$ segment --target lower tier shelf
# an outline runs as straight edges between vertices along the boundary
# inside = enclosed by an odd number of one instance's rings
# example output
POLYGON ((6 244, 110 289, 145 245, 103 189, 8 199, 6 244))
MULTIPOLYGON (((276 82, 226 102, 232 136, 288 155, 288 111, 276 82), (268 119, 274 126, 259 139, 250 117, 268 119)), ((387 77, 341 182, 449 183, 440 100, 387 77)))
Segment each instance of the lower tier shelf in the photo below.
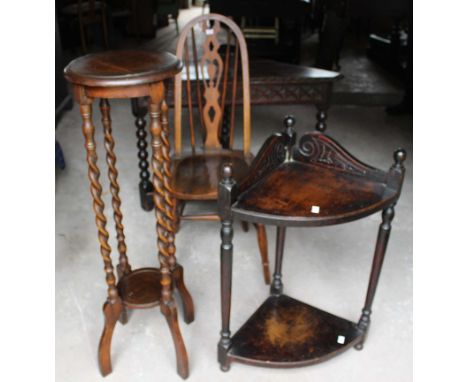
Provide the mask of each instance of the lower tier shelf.
POLYGON ((326 360, 338 354, 357 343, 363 335, 354 323, 326 312, 284 295, 269 297, 248 320, 233 337, 228 354, 230 360, 254 365, 270 367, 290 367, 305 366, 326 360))
POLYGON ((153 307, 159 305, 161 294, 161 274, 159 269, 155 268, 141 268, 131 272, 123 277, 119 282, 117 286, 120 296, 124 304, 129 308, 137 309, 153 307))

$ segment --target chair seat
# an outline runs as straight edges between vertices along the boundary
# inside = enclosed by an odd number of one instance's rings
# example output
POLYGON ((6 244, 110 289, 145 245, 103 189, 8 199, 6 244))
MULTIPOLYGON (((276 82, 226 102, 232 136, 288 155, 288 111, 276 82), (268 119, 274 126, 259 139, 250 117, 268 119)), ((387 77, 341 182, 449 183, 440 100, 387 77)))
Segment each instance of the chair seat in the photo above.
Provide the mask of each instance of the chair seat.
POLYGON ((243 152, 239 150, 219 150, 215 151, 208 151, 191 155, 173 158, 172 163, 173 163, 172 186, 175 197, 181 200, 216 200, 218 193, 218 186, 222 171, 222 166, 226 163, 231 163, 233 167, 233 177, 238 181, 242 179, 246 174, 253 158, 252 154, 245 156, 243 152))

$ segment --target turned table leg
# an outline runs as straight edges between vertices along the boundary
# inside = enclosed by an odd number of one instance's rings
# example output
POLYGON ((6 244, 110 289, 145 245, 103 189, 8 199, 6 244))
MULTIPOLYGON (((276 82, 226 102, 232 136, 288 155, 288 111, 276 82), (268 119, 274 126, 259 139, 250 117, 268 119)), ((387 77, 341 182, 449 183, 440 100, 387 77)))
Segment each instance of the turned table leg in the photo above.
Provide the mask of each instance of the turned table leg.
POLYGON ((131 102, 132 106, 132 112, 136 120, 135 119, 138 152, 140 175, 139 189, 141 206, 143 210, 148 211, 152 210, 154 207, 153 199, 151 194, 154 190, 153 186, 150 179, 148 156, 146 122, 145 117, 147 113, 147 107, 142 105, 143 99, 141 98, 132 98, 131 102))
POLYGON ((360 318, 358 323, 358 327, 363 333, 363 340, 354 346, 357 350, 361 350, 363 346, 370 323, 371 307, 375 294, 380 275, 391 230, 391 222, 394 217, 394 205, 393 205, 383 210, 382 215, 382 223, 380 224, 377 241, 375 249, 373 262, 369 281, 365 304, 360 318))
POLYGON ((263 271, 264 281, 266 285, 270 285, 271 281, 268 254, 268 247, 266 231, 264 224, 259 224, 253 223, 257 233, 257 239, 262 263, 262 267, 263 271))
POLYGON ((77 90, 77 98, 80 104, 80 111, 83 121, 82 128, 85 139, 85 145, 87 153, 88 175, 91 187, 90 188, 93 200, 93 207, 96 217, 96 225, 98 229, 98 237, 100 245, 100 251, 104 264, 104 268, 106 275, 106 282, 108 286, 108 297, 103 309, 105 318, 105 323, 98 349, 98 355, 99 365, 102 375, 106 375, 112 372, 111 359, 111 343, 113 331, 116 323, 122 311, 123 306, 116 287, 116 281, 112 261, 110 256, 111 248, 108 242, 109 234, 106 228, 107 220, 104 214, 104 203, 102 199, 102 187, 99 180, 100 172, 97 163, 97 157, 95 140, 94 136, 95 128, 92 121, 92 99, 86 97, 80 89, 77 90))
POLYGON ((278 226, 277 229, 276 247, 275 264, 275 268, 273 277, 273 281, 270 289, 270 293, 276 295, 281 294, 283 290, 282 275, 281 273, 282 269, 282 265, 284 248, 286 229, 286 227, 278 226))
POLYGON ((175 266, 174 221, 174 201, 168 189, 165 187, 168 181, 164 166, 170 165, 164 162, 164 144, 161 138, 162 131, 161 118, 161 105, 164 95, 164 84, 161 82, 151 86, 150 115, 150 128, 152 139, 152 145, 153 153, 152 157, 153 185, 154 190, 153 197, 157 222, 157 240, 160 264, 162 293, 161 294, 161 311, 166 318, 175 345, 178 374, 184 379, 188 377, 189 371, 187 352, 183 341, 178 323, 177 311, 172 292, 172 270, 175 266))
POLYGON ((228 371, 230 367, 230 363, 227 354, 231 344, 230 320, 231 300, 232 276, 232 264, 233 246, 232 242, 233 236, 233 220, 231 210, 231 193, 235 186, 235 182, 232 177, 232 169, 229 164, 223 167, 223 178, 220 184, 219 189, 218 203, 221 222, 221 292, 222 324, 222 328, 220 333, 221 337, 218 346, 218 360, 222 371, 228 371))

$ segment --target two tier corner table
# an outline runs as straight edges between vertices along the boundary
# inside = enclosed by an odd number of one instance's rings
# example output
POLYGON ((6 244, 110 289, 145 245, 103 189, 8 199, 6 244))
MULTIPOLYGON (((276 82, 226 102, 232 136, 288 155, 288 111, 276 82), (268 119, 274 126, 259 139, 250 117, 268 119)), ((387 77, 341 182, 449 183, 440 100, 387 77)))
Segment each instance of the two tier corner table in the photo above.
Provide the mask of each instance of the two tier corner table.
POLYGON ((401 191, 405 171, 403 163, 407 155, 403 149, 397 149, 394 153, 394 163, 387 172, 371 167, 356 159, 330 137, 319 131, 303 134, 296 147, 296 135, 293 129, 294 119, 289 116, 285 120, 285 130, 268 138, 257 155, 246 177, 238 184, 233 178, 231 165, 225 164, 223 177, 219 187, 219 211, 221 218, 221 309, 222 325, 221 336, 218 346, 218 360, 222 370, 227 371, 233 361, 252 365, 283 368, 309 365, 326 360, 353 346, 358 350, 362 349, 370 323, 371 309, 390 233, 395 206, 401 191), (283 252, 287 227, 310 227, 340 224, 363 218, 382 210, 382 221, 379 228, 365 303, 358 322, 352 322, 297 300, 283 293, 282 270, 283 252), (233 219, 255 223, 276 225, 277 229, 275 269, 269 296, 233 336, 230 329, 233 244, 233 219))

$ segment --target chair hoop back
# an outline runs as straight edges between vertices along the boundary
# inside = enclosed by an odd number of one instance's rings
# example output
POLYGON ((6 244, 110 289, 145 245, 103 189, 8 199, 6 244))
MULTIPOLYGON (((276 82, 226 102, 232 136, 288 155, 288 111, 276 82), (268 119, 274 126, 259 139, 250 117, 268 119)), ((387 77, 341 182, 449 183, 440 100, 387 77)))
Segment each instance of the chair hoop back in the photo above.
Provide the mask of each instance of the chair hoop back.
POLYGON ((243 150, 245 154, 250 154, 250 85, 247 46, 242 32, 235 22, 225 16, 217 14, 207 14, 196 17, 187 24, 180 33, 176 49, 176 55, 184 64, 185 68, 175 77, 174 96, 174 123, 175 129, 174 140, 175 154, 180 156, 182 149, 182 85, 184 81, 188 108, 191 146, 194 154, 196 145, 193 103, 197 104, 204 148, 211 149, 222 148, 220 139, 223 120, 228 120, 228 115, 224 111, 229 111, 229 124, 230 130, 228 147, 232 149, 234 137, 235 111, 238 95, 238 78, 239 52, 242 77, 243 136, 243 150), (220 51, 222 34, 223 30, 222 25, 227 29, 227 37, 225 47, 224 60, 220 51), (204 38, 201 55, 198 53, 196 32, 204 38), (235 41, 233 54, 231 50, 231 40, 233 36, 235 41))

